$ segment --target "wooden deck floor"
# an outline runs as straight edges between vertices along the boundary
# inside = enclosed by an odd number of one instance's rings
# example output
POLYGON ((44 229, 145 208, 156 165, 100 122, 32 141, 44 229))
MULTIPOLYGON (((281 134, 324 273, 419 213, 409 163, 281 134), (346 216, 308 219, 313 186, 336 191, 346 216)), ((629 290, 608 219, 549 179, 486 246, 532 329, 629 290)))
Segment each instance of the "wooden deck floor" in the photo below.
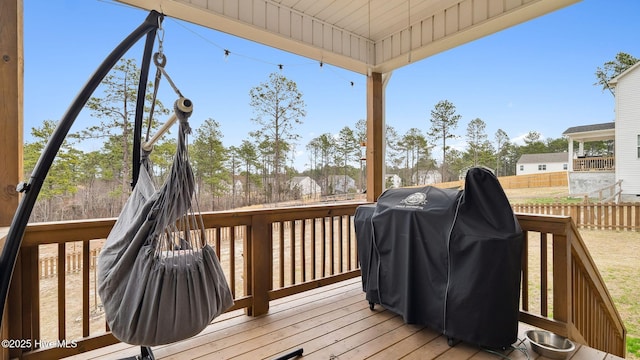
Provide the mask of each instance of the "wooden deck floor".
MULTIPOLYGON (((402 323, 402 318, 376 305, 375 311, 370 310, 361 287, 360 277, 290 297, 272 301, 269 314, 256 318, 245 316, 241 310, 222 315, 200 334, 185 341, 153 348, 156 359, 272 359, 300 348, 304 350, 303 359, 339 359, 343 360, 362 359, 469 359, 478 360, 503 358, 471 345, 461 343, 453 347, 448 346, 446 337, 428 329, 402 323)), ((118 359, 139 355, 141 348, 121 343, 66 359, 118 359)), ((574 360, 622 359, 585 346, 579 346, 570 359, 574 360)), ((545 359, 532 351, 526 340, 514 345, 528 349, 526 353, 515 350, 503 354, 510 359, 545 359)), ((519 339, 524 339, 523 332, 531 327, 521 323, 519 339)))

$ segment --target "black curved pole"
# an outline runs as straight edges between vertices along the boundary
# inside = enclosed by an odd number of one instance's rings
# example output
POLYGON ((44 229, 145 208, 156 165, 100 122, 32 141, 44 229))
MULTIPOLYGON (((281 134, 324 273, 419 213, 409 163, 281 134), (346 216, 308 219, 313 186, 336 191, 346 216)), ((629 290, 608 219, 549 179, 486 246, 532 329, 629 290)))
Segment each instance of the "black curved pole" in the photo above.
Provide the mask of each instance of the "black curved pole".
POLYGON ((142 128, 146 90, 150 65, 156 32, 157 29, 152 29, 147 35, 140 73, 136 107, 135 114, 134 129, 132 174, 132 180, 131 185, 133 189, 137 182, 139 175, 141 154, 140 156, 142 137, 142 128))
POLYGON ((5 305, 19 249, 22 242, 25 230, 36 200, 52 163, 71 127, 78 115, 92 94, 107 74, 126 53, 143 35, 156 31, 164 16, 156 11, 151 11, 143 23, 126 38, 108 55, 77 96, 63 117, 59 122, 38 161, 33 171, 29 182, 20 184, 17 190, 25 193, 17 209, 9 229, 4 247, 0 256, 0 323, 1 325, 5 305))

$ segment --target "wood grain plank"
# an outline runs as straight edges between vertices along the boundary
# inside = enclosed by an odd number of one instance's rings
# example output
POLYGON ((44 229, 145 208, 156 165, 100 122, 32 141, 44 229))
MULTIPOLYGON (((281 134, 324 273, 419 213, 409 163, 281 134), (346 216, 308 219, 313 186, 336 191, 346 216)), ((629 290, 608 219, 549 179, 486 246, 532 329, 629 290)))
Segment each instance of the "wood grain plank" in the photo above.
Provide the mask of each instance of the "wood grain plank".
POLYGON ((409 354, 424 345, 432 341, 441 335, 434 331, 426 328, 412 334, 405 338, 386 348, 385 350, 372 355, 369 359, 376 360, 399 359, 409 354))
POLYGON ((450 349, 447 340, 446 336, 439 336, 415 350, 406 356, 401 359, 406 360, 424 360, 433 359, 444 354, 444 353, 450 349))
MULTIPOLYGON (((345 326, 340 327, 341 323, 331 324, 324 329, 324 334, 310 342, 301 344, 305 350, 305 359, 339 359, 341 354, 358 345, 376 338, 381 332, 382 334, 402 326, 401 318, 388 311, 382 311, 362 319, 360 319, 345 326), (327 328, 332 330, 327 332, 327 328)), ((366 304, 361 304, 365 307, 364 311, 370 311, 366 304)), ((347 356, 343 359, 350 359, 347 356)))
POLYGON ((384 353, 387 359, 393 358, 388 355, 388 349, 397 343, 409 337, 414 334, 421 332, 422 327, 402 324, 402 325, 385 334, 382 334, 375 339, 352 348, 339 356, 349 359, 368 359, 372 356, 379 353, 384 353))
POLYGON ((256 348, 250 352, 242 354, 239 358, 257 359, 264 358, 274 358, 285 349, 303 348, 305 352, 305 359, 311 350, 333 343, 334 339, 322 339, 328 329, 343 328, 372 316, 371 312, 362 301, 359 301, 344 308, 343 311, 332 313, 327 316, 317 317, 302 324, 304 327, 297 326, 287 329, 266 335, 260 339, 255 339, 260 342, 260 346, 251 345, 256 348), (348 312, 348 316, 343 314, 348 312))
MULTIPOLYGON (((402 359, 501 360, 503 355, 515 360, 528 360, 545 359, 532 350, 523 333, 535 327, 523 323, 519 326, 517 347, 523 349, 526 353, 516 350, 505 351, 502 356, 485 351, 474 345, 460 343, 453 347, 448 346, 447 337, 432 330, 413 325, 404 324, 401 317, 379 307, 371 311, 362 291, 361 278, 357 278, 272 301, 268 313, 258 317, 247 316, 240 310, 223 314, 201 333, 194 337, 178 343, 152 348, 156 357, 164 359, 270 359, 296 349, 303 348, 305 359, 402 359)), ((104 360, 139 355, 139 347, 121 343, 79 355, 68 359, 90 358, 104 360)), ((622 360, 617 357, 577 344, 577 349, 569 360, 622 360)))
POLYGON ((223 331, 216 332, 213 338, 200 339, 200 341, 188 343, 189 348, 164 358, 169 359, 177 359, 194 358, 209 355, 213 358, 226 359, 239 354, 237 346, 251 346, 248 343, 256 338, 288 326, 292 326, 318 316, 328 316, 334 308, 343 301, 354 302, 353 295, 360 289, 354 289, 349 292, 337 295, 333 298, 328 298, 295 307, 288 311, 283 311, 276 313, 270 313, 257 318, 253 321, 239 324, 223 331))

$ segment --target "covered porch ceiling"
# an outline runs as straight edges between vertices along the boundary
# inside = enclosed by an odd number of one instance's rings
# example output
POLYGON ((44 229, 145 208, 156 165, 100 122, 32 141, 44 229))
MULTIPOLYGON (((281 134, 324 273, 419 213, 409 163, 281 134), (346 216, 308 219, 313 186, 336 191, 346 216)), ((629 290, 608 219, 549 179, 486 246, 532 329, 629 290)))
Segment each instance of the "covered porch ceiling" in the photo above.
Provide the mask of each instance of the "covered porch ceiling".
POLYGON ((387 73, 403 66, 556 10, 580 0, 116 0, 136 7, 148 10, 156 10, 168 16, 193 23, 366 75, 373 73, 387 73))
POLYGON ((569 141, 584 142, 591 142, 602 141, 615 140, 615 131, 613 130, 606 131, 602 130, 604 131, 599 131, 580 133, 565 135, 568 140, 569 141))

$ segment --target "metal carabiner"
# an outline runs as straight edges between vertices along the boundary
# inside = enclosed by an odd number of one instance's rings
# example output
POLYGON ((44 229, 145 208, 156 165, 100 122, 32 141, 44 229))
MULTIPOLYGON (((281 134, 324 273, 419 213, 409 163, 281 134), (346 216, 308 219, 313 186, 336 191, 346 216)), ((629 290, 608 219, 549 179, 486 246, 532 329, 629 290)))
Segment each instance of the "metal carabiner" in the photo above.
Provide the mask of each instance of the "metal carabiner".
POLYGON ((166 61, 167 61, 166 57, 163 53, 159 52, 156 52, 153 57, 154 63, 157 67, 162 68, 166 65, 166 61))

